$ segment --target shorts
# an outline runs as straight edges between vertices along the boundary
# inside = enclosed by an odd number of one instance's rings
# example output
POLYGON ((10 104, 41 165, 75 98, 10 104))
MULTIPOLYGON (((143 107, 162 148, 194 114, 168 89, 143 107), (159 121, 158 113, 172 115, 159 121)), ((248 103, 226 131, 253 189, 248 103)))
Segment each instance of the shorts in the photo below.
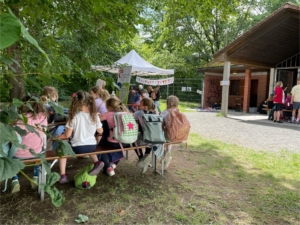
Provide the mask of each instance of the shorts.
POLYGON ((300 109, 300 102, 293 102, 293 109, 297 109, 295 110, 300 109))
POLYGON ((72 148, 75 154, 80 154, 94 152, 95 148, 96 150, 96 145, 86 145, 84 146, 72 146, 72 148))
POLYGON ((275 103, 275 111, 282 111, 282 103, 275 103))

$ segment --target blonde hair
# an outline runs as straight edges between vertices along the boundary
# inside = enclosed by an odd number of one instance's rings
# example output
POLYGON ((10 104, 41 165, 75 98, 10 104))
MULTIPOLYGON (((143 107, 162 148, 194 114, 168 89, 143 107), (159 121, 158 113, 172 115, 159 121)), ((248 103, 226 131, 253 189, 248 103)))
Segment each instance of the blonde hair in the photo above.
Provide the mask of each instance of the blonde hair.
POLYGON ((283 85, 282 81, 278 81, 276 84, 276 87, 278 87, 282 85, 283 85))
POLYGON ((98 94, 99 98, 100 98, 104 101, 106 101, 110 96, 109 92, 107 90, 103 89, 102 88, 98 86, 95 86, 91 88, 90 91, 91 92, 96 93, 94 94, 98 94))
POLYGON ((51 99, 52 97, 56 97, 56 102, 58 99, 58 93, 55 87, 51 86, 45 86, 43 89, 42 95, 46 96, 48 99, 50 95, 51 99))
POLYGON ((112 108, 114 112, 129 112, 129 111, 125 105, 120 101, 120 99, 114 96, 111 97, 106 100, 106 105, 107 109, 108 107, 112 108))
POLYGON ((172 95, 171 95, 167 98, 166 105, 167 103, 167 108, 178 107, 179 101, 179 100, 176 96, 172 95))
POLYGON ((152 92, 153 90, 152 86, 148 86, 147 89, 150 93, 151 90, 152 92))
POLYGON ((74 96, 72 99, 72 100, 69 111, 69 121, 71 122, 72 120, 75 116, 78 110, 79 110, 83 107, 81 106, 86 106, 88 107, 90 116, 93 123, 96 123, 97 119, 97 113, 96 108, 95 101, 91 95, 87 92, 82 91, 78 91, 74 96))
POLYGON ((155 105, 153 100, 150 98, 146 98, 148 97, 144 98, 141 100, 142 105, 147 107, 147 111, 153 111, 155 109, 155 105))

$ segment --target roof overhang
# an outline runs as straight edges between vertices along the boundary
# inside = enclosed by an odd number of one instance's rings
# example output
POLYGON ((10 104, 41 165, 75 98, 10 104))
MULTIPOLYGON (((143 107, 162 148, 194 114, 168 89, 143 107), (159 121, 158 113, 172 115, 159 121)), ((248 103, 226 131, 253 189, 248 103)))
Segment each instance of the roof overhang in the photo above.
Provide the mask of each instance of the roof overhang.
POLYGON ((234 64, 241 64, 251 66, 258 66, 271 68, 275 68, 277 64, 294 55, 300 52, 300 7, 286 2, 282 7, 277 10, 272 14, 246 32, 221 50, 214 54, 214 62, 220 62, 229 61, 234 64))

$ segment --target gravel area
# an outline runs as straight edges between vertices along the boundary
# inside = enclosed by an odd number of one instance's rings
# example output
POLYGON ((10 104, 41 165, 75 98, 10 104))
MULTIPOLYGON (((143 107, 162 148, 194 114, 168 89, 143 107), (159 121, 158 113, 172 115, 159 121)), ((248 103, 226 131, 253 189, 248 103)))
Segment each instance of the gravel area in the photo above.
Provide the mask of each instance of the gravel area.
POLYGON ((207 138, 233 144, 244 147, 253 149, 258 151, 259 150, 271 152, 278 152, 282 150, 287 150, 293 153, 300 153, 300 125, 287 123, 277 124, 272 121, 267 120, 267 115, 251 114, 246 114, 230 111, 227 118, 225 117, 218 117, 216 112, 196 112, 186 113, 187 116, 191 124, 191 132, 196 133, 206 138, 207 138))

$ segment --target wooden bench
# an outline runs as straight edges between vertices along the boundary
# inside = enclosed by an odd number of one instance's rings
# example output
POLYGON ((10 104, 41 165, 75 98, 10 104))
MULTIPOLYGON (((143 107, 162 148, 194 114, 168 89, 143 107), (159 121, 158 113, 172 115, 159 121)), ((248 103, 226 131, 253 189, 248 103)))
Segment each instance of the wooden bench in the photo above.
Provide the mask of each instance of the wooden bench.
MULTIPOLYGON (((273 109, 267 108, 262 108, 262 110, 267 111, 271 111, 273 109)), ((281 110, 284 112, 292 112, 292 110, 284 109, 281 110)))
MULTIPOLYGON (((38 193, 40 194, 40 198, 43 202, 44 198, 44 190, 42 189, 40 184, 45 183, 46 183, 46 171, 39 158, 34 158, 30 159, 21 160, 25 165, 32 164, 39 165, 39 180, 38 193)), ((113 147, 101 146, 97 146, 97 147, 94 152, 80 154, 76 154, 76 157, 80 157, 93 155, 98 154, 104 154, 118 152, 122 151, 122 149, 121 148, 117 149, 111 148, 113 147)), ((56 151, 47 151, 43 154, 45 155, 45 160, 48 161, 53 161, 50 167, 52 168, 53 165, 57 162, 60 157, 56 155, 56 151)), ((158 172, 156 166, 156 162, 157 158, 153 151, 152 152, 152 160, 153 172, 158 172)), ((128 151, 135 150, 137 150, 136 149, 135 145, 134 147, 128 147, 123 149, 126 153, 126 154, 125 158, 128 159, 128 151)), ((182 142, 169 142, 165 143, 165 151, 168 146, 168 145, 175 144, 181 144, 182 142)), ((164 169, 164 156, 162 159, 162 164, 161 173, 159 174, 163 175, 164 169)), ((62 158, 73 158, 72 156, 68 155, 66 156, 62 156, 62 158)), ((141 149, 144 149, 148 146, 137 146, 141 149)), ((186 143, 185 141, 186 145, 185 149, 187 149, 187 141, 186 143)))

